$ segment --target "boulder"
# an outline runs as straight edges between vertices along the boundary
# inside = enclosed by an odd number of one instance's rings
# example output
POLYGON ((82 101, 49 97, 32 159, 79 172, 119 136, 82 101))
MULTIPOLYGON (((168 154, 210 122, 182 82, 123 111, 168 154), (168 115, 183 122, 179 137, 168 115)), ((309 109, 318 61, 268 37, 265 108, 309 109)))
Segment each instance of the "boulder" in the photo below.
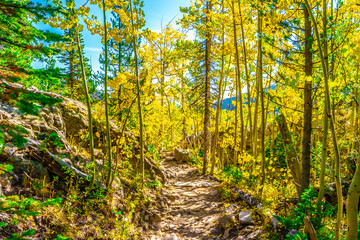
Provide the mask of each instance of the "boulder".
POLYGON ((253 224, 252 212, 250 211, 240 211, 238 217, 239 223, 244 225, 253 224))
POLYGON ((174 156, 176 161, 181 162, 189 163, 191 162, 191 158, 190 153, 188 150, 180 148, 176 148, 174 152, 174 156))

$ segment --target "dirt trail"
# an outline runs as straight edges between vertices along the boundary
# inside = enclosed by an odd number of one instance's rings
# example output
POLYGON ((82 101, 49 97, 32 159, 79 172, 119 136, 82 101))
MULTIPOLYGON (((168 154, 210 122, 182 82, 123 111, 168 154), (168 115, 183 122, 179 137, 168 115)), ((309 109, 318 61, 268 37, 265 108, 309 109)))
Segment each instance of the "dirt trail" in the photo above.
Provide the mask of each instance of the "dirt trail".
POLYGON ((165 161, 162 166, 175 176, 167 183, 167 191, 174 201, 167 207, 165 211, 161 213, 161 222, 156 223, 155 227, 149 231, 144 239, 154 240, 197 239, 218 239, 223 232, 219 227, 218 221, 221 215, 224 202, 219 196, 219 182, 213 180, 208 176, 201 176, 195 168, 185 164, 179 164, 173 161, 165 161))

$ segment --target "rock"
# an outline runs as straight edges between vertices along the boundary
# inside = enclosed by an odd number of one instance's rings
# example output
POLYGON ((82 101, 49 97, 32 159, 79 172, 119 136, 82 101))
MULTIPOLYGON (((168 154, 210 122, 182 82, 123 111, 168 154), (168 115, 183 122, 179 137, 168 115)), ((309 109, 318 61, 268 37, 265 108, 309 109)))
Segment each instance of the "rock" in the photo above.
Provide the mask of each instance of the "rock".
POLYGON ((2 193, 3 196, 5 192, 10 192, 11 190, 11 181, 9 179, 9 174, 8 173, 0 175, 0 184, 1 188, 0 190, 2 193), (4 189, 4 192, 1 191, 4 189))
POLYGON ((219 222, 221 227, 225 230, 232 229, 235 223, 235 217, 232 215, 225 215, 221 217, 219 222))
POLYGON ((208 182, 205 182, 201 184, 201 187, 211 187, 212 185, 212 184, 208 182))
POLYGON ((179 199, 179 197, 175 195, 167 195, 167 197, 170 201, 174 201, 178 199, 179 199))
POLYGON ((154 223, 161 222, 162 220, 162 219, 159 214, 156 213, 155 212, 151 218, 151 222, 154 223))
POLYGON ((161 207, 163 208, 167 208, 167 206, 165 202, 161 201, 160 204, 161 207))
POLYGON ((21 170, 25 171, 31 178, 41 179, 39 180, 49 179, 49 173, 47 169, 43 166, 43 164, 37 161, 30 160, 24 159, 19 159, 18 166, 20 166, 21 170))
POLYGON ((184 162, 188 163, 191 162, 191 159, 189 151, 184 149, 178 148, 176 148, 174 152, 174 156, 176 161, 180 162, 184 162))
POLYGON ((230 230, 226 229, 223 235, 223 239, 227 239, 229 235, 229 231, 230 230))
POLYGON ((238 216, 239 220, 239 223, 242 224, 246 225, 247 224, 251 224, 253 223, 252 212, 250 211, 240 211, 238 216))
POLYGON ((178 240, 178 239, 175 233, 170 233, 172 234, 167 234, 164 239, 165 240, 178 240))
POLYGON ((284 232, 286 233, 282 234, 285 236, 288 235, 292 237, 293 237, 297 236, 295 235, 299 233, 298 230, 294 229, 291 229, 284 232))
POLYGON ((248 240, 258 239, 259 235, 263 232, 260 230, 256 231, 255 231, 249 234, 247 237, 248 240))
MULTIPOLYGON (((88 132, 87 107, 81 102, 52 93, 39 91, 32 89, 28 89, 21 84, 12 83, 0 78, 0 82, 3 91, 0 97, 0 117, 6 126, 22 126, 28 133, 21 134, 28 139, 28 143, 22 150, 10 145, 8 151, 14 151, 25 156, 21 159, 33 160, 41 163, 51 175, 58 175, 53 170, 52 166, 47 165, 42 161, 42 156, 48 152, 55 154, 63 160, 66 158, 75 159, 72 166, 77 168, 82 171, 81 166, 88 162, 88 156, 83 156, 81 149, 88 146, 89 142, 81 137, 88 132), (39 97, 50 98, 54 104, 39 107, 39 116, 35 116, 23 113, 15 106, 13 100, 16 100, 19 92, 26 93, 37 94, 39 97), (62 149, 52 143, 46 142, 51 145, 45 148, 40 144, 45 141, 46 137, 53 132, 57 133, 59 140, 63 146, 62 149), (41 158, 36 158, 30 155, 32 150, 35 150, 41 158), (75 165, 78 163, 85 163, 80 166, 75 165), (36 149, 30 149, 30 144, 36 149), (39 142, 39 144, 32 144, 34 142, 39 142)), ((136 156, 140 154, 139 144, 134 134, 127 130, 122 131, 113 121, 110 121, 110 132, 113 145, 116 145, 121 135, 127 144, 133 146, 134 153, 134 157, 129 159, 134 168, 139 160, 136 156)), ((167 182, 163 172, 152 158, 149 157, 145 159, 145 169, 152 179, 159 177, 163 183, 167 182)), ((38 178, 38 174, 42 180, 45 174, 37 165, 32 173, 27 167, 33 168, 33 163, 29 164, 24 164, 20 161, 14 165, 21 165, 19 169, 14 169, 16 173, 20 173, 22 176, 24 170, 31 178, 38 178)), ((101 121, 94 119, 93 126, 94 130, 102 136, 105 135, 101 121)), ((96 153, 97 164, 101 166, 103 162, 98 159, 103 158, 106 150, 104 143, 96 153)), ((5 130, 5 143, 8 144, 12 142, 12 138, 5 130)), ((94 143, 97 147, 101 141, 101 137, 95 136, 94 143)), ((4 150, 0 155, 0 159, 3 160, 4 150)), ((7 154, 13 158, 13 154, 7 154)))

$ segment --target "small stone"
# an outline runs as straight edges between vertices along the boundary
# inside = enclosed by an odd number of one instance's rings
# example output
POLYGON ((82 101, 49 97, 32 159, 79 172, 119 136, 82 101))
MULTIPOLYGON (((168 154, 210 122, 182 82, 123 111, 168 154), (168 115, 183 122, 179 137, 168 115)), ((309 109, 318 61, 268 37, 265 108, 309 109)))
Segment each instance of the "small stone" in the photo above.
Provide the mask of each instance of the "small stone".
POLYGON ((165 202, 160 202, 160 206, 163 208, 167 208, 167 206, 165 202))
POLYGON ((221 227, 225 230, 230 229, 234 226, 234 216, 230 215, 225 215, 221 217, 219 222, 221 227))
POLYGON ((240 211, 239 214, 239 220, 240 224, 251 224, 253 223, 252 212, 250 211, 240 211))
POLYGON ((247 237, 248 240, 257 239, 258 239, 258 236, 262 233, 261 230, 257 230, 259 231, 255 231, 249 234, 247 237))
POLYGON ((211 183, 207 182, 206 182, 202 184, 202 187, 211 187, 212 186, 211 183))
POLYGON ((229 229, 226 229, 223 235, 223 239, 227 239, 229 235, 229 229))
POLYGON ((165 240, 178 240, 178 239, 175 233, 170 233, 172 234, 167 234, 164 239, 165 240))
POLYGON ((155 212, 151 218, 151 221, 154 223, 159 222, 163 221, 162 220, 159 214, 156 213, 155 212))
POLYGON ((168 195, 168 199, 171 201, 174 201, 178 199, 179 197, 175 195, 168 195))
POLYGON ((0 196, 4 196, 4 193, 3 192, 1 182, 0 184, 0 196))
POLYGON ((3 188, 4 188, 4 192, 8 192, 11 191, 11 181, 9 179, 9 174, 4 174, 0 176, 0 183, 3 188))

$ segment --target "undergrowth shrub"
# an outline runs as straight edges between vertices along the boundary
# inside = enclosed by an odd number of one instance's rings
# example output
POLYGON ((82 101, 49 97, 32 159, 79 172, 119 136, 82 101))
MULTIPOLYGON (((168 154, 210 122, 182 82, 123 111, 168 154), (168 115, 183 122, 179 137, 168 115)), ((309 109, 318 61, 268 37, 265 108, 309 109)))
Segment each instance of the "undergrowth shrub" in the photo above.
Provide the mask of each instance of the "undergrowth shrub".
POLYGON ((222 172, 223 172, 224 175, 235 183, 237 183, 236 184, 240 182, 243 176, 243 174, 241 170, 237 167, 232 165, 229 165, 224 168, 222 172))
MULTIPOLYGON (((0 222, 0 229, 6 228, 9 224, 15 226, 31 218, 38 216, 43 211, 47 208, 51 206, 58 207, 62 201, 62 198, 49 199, 43 202, 29 198, 13 195, 15 196, 4 196, 0 197, 1 201, 0 202, 0 212, 4 212, 13 215, 9 223, 5 222, 0 222)), ((28 237, 35 235, 36 231, 37 230, 30 228, 20 233, 12 233, 10 240, 16 240, 29 239, 25 237, 28 237)))
MULTIPOLYGON (((325 231, 324 226, 324 222, 325 218, 335 215, 336 207, 331 207, 331 204, 320 203, 319 207, 321 209, 319 213, 316 211, 318 205, 316 201, 317 197, 317 192, 312 188, 305 190, 301 197, 301 202, 297 203, 297 206, 291 210, 291 214, 286 217, 274 216, 288 229, 293 229, 300 230, 304 225, 304 220, 305 216, 309 217, 312 224, 318 235, 318 239, 328 240, 333 238, 333 234, 325 231)), ((286 240, 297 239, 307 239, 306 235, 299 233, 295 236, 286 236, 286 240)))

